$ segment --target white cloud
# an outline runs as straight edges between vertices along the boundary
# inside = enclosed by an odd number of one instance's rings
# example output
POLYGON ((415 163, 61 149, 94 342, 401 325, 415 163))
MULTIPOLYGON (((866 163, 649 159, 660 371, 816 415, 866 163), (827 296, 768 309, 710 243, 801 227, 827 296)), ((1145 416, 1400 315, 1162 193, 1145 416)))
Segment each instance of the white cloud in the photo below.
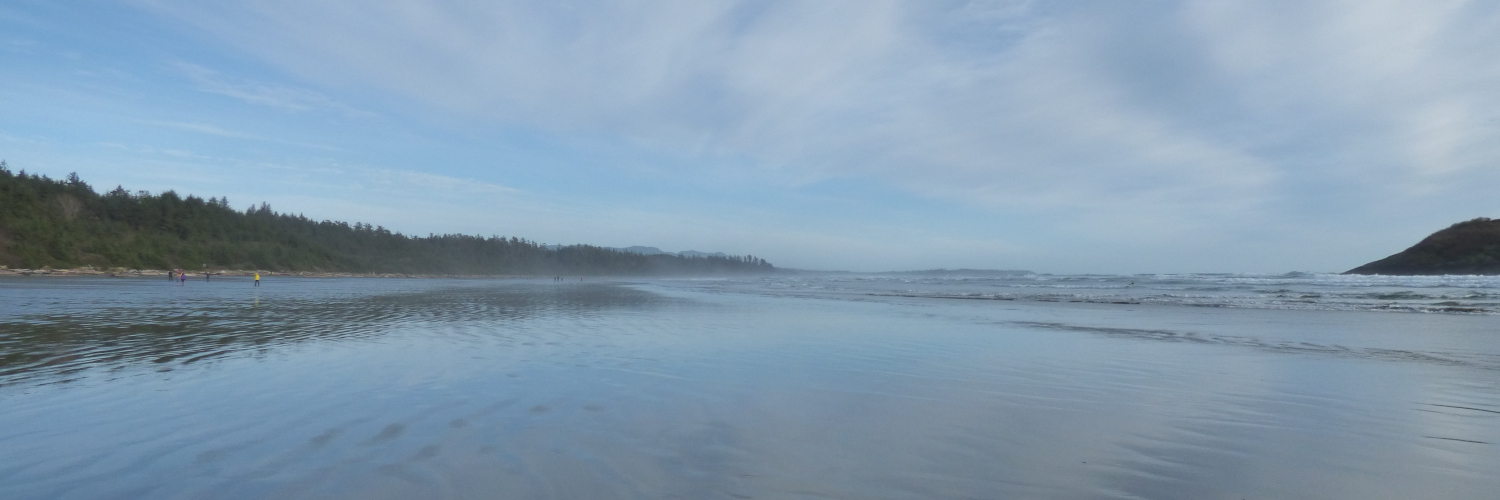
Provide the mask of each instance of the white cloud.
MULTIPOLYGON (((852 2, 387 2, 260 0, 220 3, 154 0, 151 8, 194 25, 322 88, 379 92, 463 119, 558 134, 594 134, 621 138, 647 148, 701 160, 695 175, 711 175, 720 158, 748 158, 760 176, 793 186, 834 177, 872 179, 931 197, 1013 214, 1047 215, 1085 233, 1145 241, 1204 235, 1233 245, 1235 227, 1343 225, 1345 216, 1309 212, 1325 198, 1360 204, 1343 210, 1394 210, 1374 201, 1396 196, 1443 207, 1428 214, 1440 218, 1457 209, 1435 199, 1480 189, 1460 174, 1494 176, 1500 123, 1500 8, 1491 2, 1378 0, 1136 3, 934 2, 879 0, 852 2)), ((231 84, 202 68, 187 67, 203 90, 290 110, 330 105, 322 95, 286 87, 231 84)))
POLYGON ((253 104, 278 108, 290 111, 333 110, 351 116, 372 116, 370 112, 360 111, 335 101, 318 92, 302 88, 250 82, 231 82, 218 72, 190 63, 179 62, 173 65, 183 74, 193 81, 199 91, 222 95, 253 104))
POLYGON ((257 140, 266 140, 266 139, 250 134, 225 129, 219 126, 205 123, 150 120, 143 120, 141 123, 181 130, 229 138, 257 140))
POLYGON ((371 169, 366 174, 366 179, 389 190, 410 191, 414 189, 438 194, 445 197, 455 195, 502 195, 518 193, 516 189, 497 184, 484 182, 472 179, 467 179, 406 170, 380 169, 371 169))
POLYGON ((1500 152, 1491 144, 1500 114, 1500 93, 1494 83, 1500 81, 1500 6, 1486 2, 1458 1, 1330 1, 1316 2, 1191 2, 1185 16, 1204 41, 1216 64, 1236 79, 1237 91, 1257 107, 1278 111, 1280 122, 1328 141, 1328 150, 1362 151, 1369 166, 1406 179, 1451 173, 1492 164, 1500 152), (1342 120, 1347 128, 1327 127, 1331 119, 1342 120), (1313 126, 1296 124, 1300 118, 1313 126))

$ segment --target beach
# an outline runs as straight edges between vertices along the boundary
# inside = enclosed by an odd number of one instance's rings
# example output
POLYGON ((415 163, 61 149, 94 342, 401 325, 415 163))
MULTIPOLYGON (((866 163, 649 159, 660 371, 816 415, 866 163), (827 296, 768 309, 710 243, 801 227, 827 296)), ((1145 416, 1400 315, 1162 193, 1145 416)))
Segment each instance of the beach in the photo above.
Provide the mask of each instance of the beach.
MULTIPOLYGON (((203 270, 186 270, 188 277, 204 277, 205 273, 215 277, 251 277, 255 275, 309 278, 432 278, 455 279, 527 279, 537 277, 533 275, 478 275, 456 274, 394 273, 372 273, 304 271, 245 270, 241 269, 217 269, 203 270)), ((114 268, 63 268, 59 269, 45 268, 37 269, 0 267, 0 276, 55 277, 101 277, 124 278, 147 277, 165 277, 177 270, 114 268)))
POLYGON ((464 280, 274 279, 254 289, 243 276, 177 286, 152 278, 0 278, 0 448, 0 498, 1182 498, 1489 498, 1500 489, 1500 345, 1491 304, 1500 284, 1490 277, 1358 281, 1330 275, 906 277, 842 276, 558 281, 548 279, 464 280))

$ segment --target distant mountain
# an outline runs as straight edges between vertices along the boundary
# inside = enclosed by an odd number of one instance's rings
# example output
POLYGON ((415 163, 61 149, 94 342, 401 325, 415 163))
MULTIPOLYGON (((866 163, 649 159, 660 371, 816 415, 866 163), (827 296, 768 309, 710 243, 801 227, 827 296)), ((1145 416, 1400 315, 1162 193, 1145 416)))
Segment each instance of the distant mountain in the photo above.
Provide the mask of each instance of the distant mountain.
POLYGON ((678 252, 677 255, 683 257, 696 257, 700 258, 715 257, 728 257, 724 252, 713 252, 711 253, 688 250, 686 251, 678 252))
POLYGON ((1025 270, 1000 270, 978 269, 933 269, 931 270, 901 271, 880 273, 876 274, 901 275, 944 276, 971 276, 975 277, 996 276, 1022 276, 1036 273, 1025 270))
POLYGON ((668 255, 671 253, 663 251, 655 247, 635 246, 621 248, 605 247, 618 251, 643 255, 668 255))
POLYGON ((673 255, 683 257, 694 257, 701 258, 714 257, 725 258, 730 256, 722 252, 714 252, 710 253, 691 250, 674 253, 664 251, 656 247, 638 246, 620 248, 610 248, 610 249, 623 252, 645 255, 673 255))
POLYGON ((1397 254, 1358 267, 1343 274, 1373 275, 1421 275, 1472 274, 1493 275, 1500 274, 1500 221, 1481 217, 1453 225, 1430 235, 1415 245, 1397 254))

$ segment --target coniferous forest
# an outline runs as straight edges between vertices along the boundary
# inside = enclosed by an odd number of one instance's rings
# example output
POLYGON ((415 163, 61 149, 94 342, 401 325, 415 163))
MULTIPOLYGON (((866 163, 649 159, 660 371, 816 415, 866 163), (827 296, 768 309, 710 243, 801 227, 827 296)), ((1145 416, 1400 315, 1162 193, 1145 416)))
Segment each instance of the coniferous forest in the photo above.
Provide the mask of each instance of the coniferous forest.
POLYGON ((775 271, 771 264, 756 257, 689 257, 673 255, 643 255, 587 245, 576 245, 550 248, 518 237, 485 237, 454 234, 413 237, 368 224, 313 220, 301 215, 275 212, 265 203, 242 212, 230 207, 227 199, 183 196, 171 191, 154 194, 144 191, 130 192, 119 187, 100 195, 74 173, 60 180, 21 171, 14 173, 0 160, 0 265, 12 268, 73 268, 77 267, 143 269, 308 271, 317 272, 489 275, 681 275, 762 273, 775 271))

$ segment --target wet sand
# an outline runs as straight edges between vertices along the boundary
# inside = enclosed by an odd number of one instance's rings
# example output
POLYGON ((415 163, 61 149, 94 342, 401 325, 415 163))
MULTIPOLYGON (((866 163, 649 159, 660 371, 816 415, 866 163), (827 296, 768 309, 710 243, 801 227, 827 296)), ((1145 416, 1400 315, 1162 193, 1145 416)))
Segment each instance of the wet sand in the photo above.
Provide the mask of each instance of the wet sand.
POLYGON ((994 301, 780 291, 754 279, 555 283, 548 280, 278 280, 254 290, 232 281, 170 286, 155 279, 0 280, 0 449, 0 498, 1321 498, 1491 498, 1500 488, 1500 354, 1495 317, 1478 315, 1212 308, 1136 304, 994 301))
MULTIPOLYGON (((306 271, 265 271, 224 269, 207 271, 214 277, 250 277, 258 273, 265 277, 272 276, 310 278, 431 278, 454 279, 535 279, 535 275, 464 275, 442 274, 386 273, 361 273, 306 271)), ((11 276, 42 277, 110 277, 115 278, 166 277, 170 270, 116 268, 112 269, 79 268, 57 269, 46 268, 38 269, 18 269, 0 268, 0 277, 11 276)), ((202 278, 204 274, 203 270, 193 271, 187 271, 189 279, 202 278)))

